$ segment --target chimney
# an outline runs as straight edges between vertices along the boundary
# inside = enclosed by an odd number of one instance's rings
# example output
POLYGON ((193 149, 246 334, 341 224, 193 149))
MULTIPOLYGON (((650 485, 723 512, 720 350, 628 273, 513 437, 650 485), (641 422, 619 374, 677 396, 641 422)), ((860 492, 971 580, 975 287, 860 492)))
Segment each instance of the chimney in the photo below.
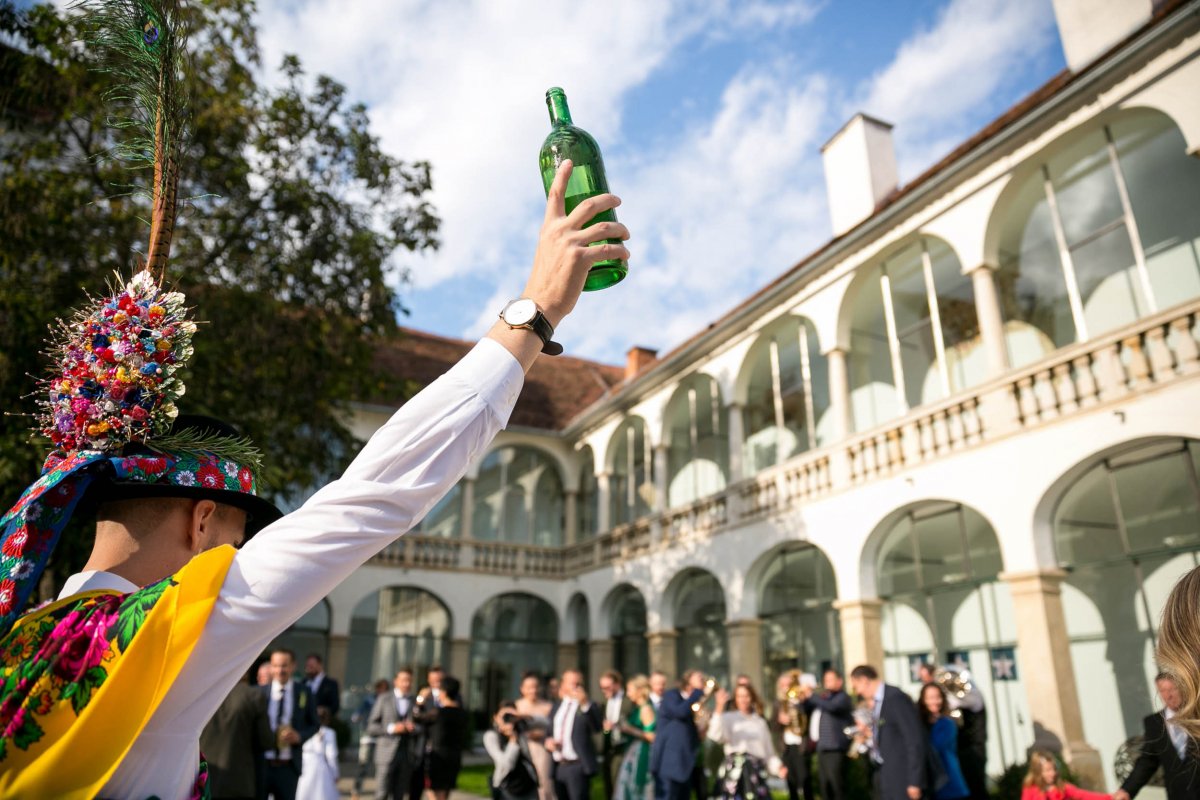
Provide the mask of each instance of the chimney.
POLYGON ((1052 0, 1063 49, 1068 67, 1076 73, 1149 21, 1153 12, 1152 0, 1052 0))
POLYGON ((859 113, 843 126, 821 149, 824 163, 828 196, 834 237, 842 235, 873 214, 879 202, 889 195, 898 185, 897 168, 890 124, 859 113))
POLYGON ((630 381, 646 368, 656 361, 657 350, 636 346, 629 349, 627 353, 627 360, 625 372, 625 381, 630 381))

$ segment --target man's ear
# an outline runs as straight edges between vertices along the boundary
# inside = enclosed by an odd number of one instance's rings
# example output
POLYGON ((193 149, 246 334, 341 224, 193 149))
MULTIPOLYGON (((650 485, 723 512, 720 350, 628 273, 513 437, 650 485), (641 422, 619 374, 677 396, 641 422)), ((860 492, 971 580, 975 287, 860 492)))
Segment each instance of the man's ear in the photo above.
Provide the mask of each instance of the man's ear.
POLYGON ((217 506, 213 500, 204 499, 194 503, 190 520, 188 538, 188 548, 194 555, 206 549, 215 535, 212 529, 217 506))

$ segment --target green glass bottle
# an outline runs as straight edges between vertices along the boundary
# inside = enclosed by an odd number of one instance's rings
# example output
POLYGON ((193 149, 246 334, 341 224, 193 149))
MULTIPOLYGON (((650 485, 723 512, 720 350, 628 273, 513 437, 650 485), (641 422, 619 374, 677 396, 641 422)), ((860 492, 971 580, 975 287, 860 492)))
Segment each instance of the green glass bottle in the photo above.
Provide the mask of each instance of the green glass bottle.
MULTIPOLYGON (((567 215, 584 199, 609 192, 600 149, 592 136, 572 123, 564 91, 555 86, 547 91, 546 100, 553 128, 542 145, 539 159, 544 188, 548 192, 560 164, 569 158, 573 163, 573 170, 566 189, 565 208, 567 215)), ((598 290, 614 285, 626 276, 628 268, 626 262, 620 259, 609 259, 595 263, 591 268, 584 284, 584 291, 598 290)), ((587 225, 603 221, 616 221, 615 211, 607 210, 592 218, 587 225)), ((594 244, 621 243, 620 239, 606 239, 594 244)))

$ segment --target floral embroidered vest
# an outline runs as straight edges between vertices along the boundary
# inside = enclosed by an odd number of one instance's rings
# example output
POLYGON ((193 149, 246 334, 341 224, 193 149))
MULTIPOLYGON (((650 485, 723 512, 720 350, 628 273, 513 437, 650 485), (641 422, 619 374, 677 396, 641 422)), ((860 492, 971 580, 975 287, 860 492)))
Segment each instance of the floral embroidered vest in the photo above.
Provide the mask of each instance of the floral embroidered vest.
MULTIPOLYGON (((226 545, 200 554, 175 575, 128 594, 99 591, 82 593, 24 614, 0 641, 0 797, 59 798, 93 798, 101 791, 171 686, 199 638, 235 552, 226 545)), ((206 772, 202 765, 193 797, 207 797, 206 772)))

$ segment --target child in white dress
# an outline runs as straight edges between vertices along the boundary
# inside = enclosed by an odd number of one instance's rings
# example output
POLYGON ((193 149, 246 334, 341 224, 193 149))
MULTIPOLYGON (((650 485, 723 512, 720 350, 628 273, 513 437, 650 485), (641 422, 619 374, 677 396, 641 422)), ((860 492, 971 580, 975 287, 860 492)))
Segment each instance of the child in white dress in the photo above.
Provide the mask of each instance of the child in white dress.
POLYGON ((339 796, 337 785, 339 775, 338 750, 335 733, 330 726, 331 718, 327 708, 321 706, 318 710, 319 730, 303 744, 302 751, 303 757, 301 773, 297 786, 296 796, 297 800, 338 800, 339 796))

